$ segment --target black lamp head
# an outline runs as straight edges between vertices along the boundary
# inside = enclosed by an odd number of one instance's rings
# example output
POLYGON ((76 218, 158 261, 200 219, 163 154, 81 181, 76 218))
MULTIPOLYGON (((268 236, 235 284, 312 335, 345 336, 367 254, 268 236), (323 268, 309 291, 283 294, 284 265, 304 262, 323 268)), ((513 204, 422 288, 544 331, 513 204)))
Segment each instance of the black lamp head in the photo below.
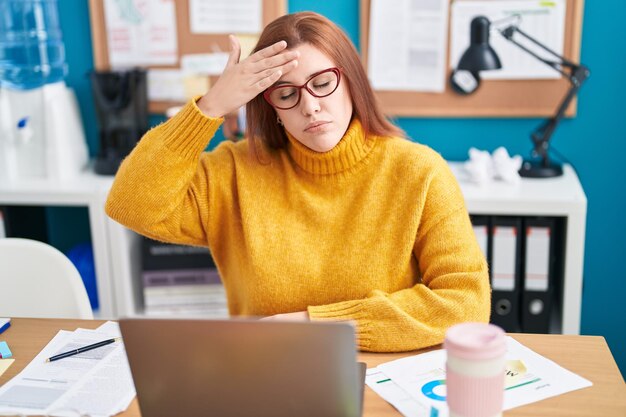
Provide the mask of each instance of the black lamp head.
POLYGON ((502 66, 499 58, 489 43, 490 33, 490 22, 485 16, 478 16, 473 19, 471 23, 470 34, 470 45, 460 59, 457 69, 467 70, 473 72, 501 69, 502 66))
POLYGON ((451 79, 452 86, 456 92, 463 94, 469 94, 473 92, 477 89, 480 82, 479 71, 502 69, 502 66, 499 58, 489 43, 490 33, 490 22, 488 18, 484 16, 477 16, 472 20, 470 30, 470 45, 462 56, 456 69, 452 72, 451 79))

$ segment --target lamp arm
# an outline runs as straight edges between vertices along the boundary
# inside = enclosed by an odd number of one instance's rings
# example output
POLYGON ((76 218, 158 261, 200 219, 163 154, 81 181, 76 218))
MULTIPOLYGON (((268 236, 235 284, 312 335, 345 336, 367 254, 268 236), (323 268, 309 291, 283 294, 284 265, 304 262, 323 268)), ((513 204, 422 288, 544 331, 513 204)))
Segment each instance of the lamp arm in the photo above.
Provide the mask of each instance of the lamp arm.
POLYGON ((571 80, 572 76, 573 75, 562 70, 562 67, 566 67, 574 70, 579 66, 560 55, 525 32, 515 25, 511 25, 499 31, 503 37, 538 60, 551 67, 571 80), (558 61, 549 60, 540 56, 513 38, 515 34, 519 34, 550 54, 558 59, 558 61))
POLYGON ((503 37, 538 60, 551 67, 566 77, 570 82, 570 87, 566 95, 562 101, 555 115, 548 119, 537 128, 531 135, 534 146, 533 154, 541 158, 542 164, 547 167, 549 163, 548 155, 549 141, 557 126, 564 116, 566 110, 584 82, 589 77, 590 73, 587 67, 583 65, 573 63, 549 48, 520 29, 515 25, 511 25, 501 30, 499 30, 503 37), (538 55, 514 39, 514 34, 519 34, 558 59, 558 61, 549 60, 538 55), (564 71, 563 67, 568 68, 569 72, 564 71))
MULTIPOLYGON (((580 83, 572 83, 566 95, 562 101, 555 115, 549 118, 536 129, 531 135, 532 141, 534 145, 533 154, 541 158, 543 165, 547 166, 549 162, 548 159, 548 155, 549 141, 557 126, 564 116, 566 110, 580 88, 580 83)), ((585 66, 580 68, 587 70, 585 66)))

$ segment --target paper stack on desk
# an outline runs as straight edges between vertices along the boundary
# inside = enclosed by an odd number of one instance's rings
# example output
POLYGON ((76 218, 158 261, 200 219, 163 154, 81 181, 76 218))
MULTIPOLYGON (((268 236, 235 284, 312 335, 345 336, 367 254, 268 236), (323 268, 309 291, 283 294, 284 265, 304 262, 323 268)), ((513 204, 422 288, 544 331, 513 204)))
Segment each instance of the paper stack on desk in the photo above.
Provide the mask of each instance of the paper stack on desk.
MULTIPOLYGON (((388 362, 367 370, 366 383, 370 388, 391 404, 406 417, 448 417, 448 408, 446 403, 445 376, 446 351, 441 349, 388 362)), ((507 371, 504 400, 504 410, 510 409, 571 391, 591 386, 591 382, 563 368, 521 344, 511 337, 507 337, 507 371)))
POLYGON ((96 330, 78 329, 73 332, 61 330, 31 362, 25 369, 0 388, 0 414, 63 416, 88 415, 93 417, 114 415, 126 409, 136 394, 123 343, 118 342, 52 362, 45 362, 51 356, 111 338, 120 337, 119 325, 113 322, 107 322, 96 330))

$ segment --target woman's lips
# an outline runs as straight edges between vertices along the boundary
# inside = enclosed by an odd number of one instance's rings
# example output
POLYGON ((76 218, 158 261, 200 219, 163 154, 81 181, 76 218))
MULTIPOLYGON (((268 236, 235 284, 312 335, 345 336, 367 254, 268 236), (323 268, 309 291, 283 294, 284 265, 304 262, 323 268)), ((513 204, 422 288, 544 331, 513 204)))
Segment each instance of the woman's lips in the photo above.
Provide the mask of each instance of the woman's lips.
POLYGON ((317 121, 309 123, 304 130, 309 133, 319 132, 325 130, 326 128, 330 123, 331 122, 323 121, 317 121))

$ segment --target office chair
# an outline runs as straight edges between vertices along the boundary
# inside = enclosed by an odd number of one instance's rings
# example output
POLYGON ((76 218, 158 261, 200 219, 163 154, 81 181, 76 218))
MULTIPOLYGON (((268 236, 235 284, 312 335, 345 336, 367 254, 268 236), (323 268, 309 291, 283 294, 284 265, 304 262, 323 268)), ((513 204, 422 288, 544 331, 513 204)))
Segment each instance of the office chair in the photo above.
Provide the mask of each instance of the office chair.
POLYGON ((27 317, 93 319, 93 315, 85 287, 77 269, 64 254, 48 244, 33 240, 18 238, 1 238, 0 243, 0 317, 27 317))

